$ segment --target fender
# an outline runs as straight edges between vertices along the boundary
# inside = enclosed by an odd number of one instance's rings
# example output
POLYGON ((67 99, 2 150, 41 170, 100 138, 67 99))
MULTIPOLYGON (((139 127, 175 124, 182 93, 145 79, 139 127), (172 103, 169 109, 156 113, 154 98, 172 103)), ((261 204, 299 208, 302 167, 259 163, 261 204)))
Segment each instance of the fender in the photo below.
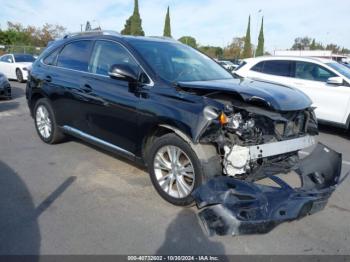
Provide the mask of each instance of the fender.
POLYGON ((194 143, 190 137, 189 137, 180 130, 171 126, 167 125, 158 125, 161 127, 171 130, 189 144, 192 149, 196 154, 200 161, 202 166, 202 171, 204 175, 204 180, 206 181, 211 178, 222 175, 222 170, 221 159, 214 144, 206 144, 194 143))

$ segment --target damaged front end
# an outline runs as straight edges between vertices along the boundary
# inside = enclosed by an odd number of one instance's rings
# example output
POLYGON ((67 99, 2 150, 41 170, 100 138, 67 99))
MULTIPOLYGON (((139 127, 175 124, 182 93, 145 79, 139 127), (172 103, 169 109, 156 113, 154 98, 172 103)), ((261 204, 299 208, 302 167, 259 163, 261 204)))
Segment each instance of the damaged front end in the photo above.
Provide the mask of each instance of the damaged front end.
POLYGON ((342 155, 336 152, 324 145, 319 143, 312 154, 302 160, 293 167, 296 173, 300 177, 301 183, 301 187, 295 189, 278 176, 265 173, 266 176, 273 181, 273 185, 263 185, 226 176, 222 176, 211 179, 210 181, 196 190, 193 194, 195 201, 200 209, 199 216, 205 228, 210 235, 236 235, 266 233, 270 231, 278 225, 284 222, 298 219, 321 210, 325 207, 331 195, 335 189, 345 178, 340 179, 342 160, 342 155))
POLYGON ((321 143, 317 144, 313 152, 306 158, 300 159, 299 152, 316 144, 315 137, 318 133, 317 122, 313 109, 309 108, 302 110, 280 112, 271 110, 266 107, 249 104, 215 93, 211 98, 224 105, 225 109, 220 112, 206 108, 205 114, 207 119, 218 119, 206 122, 198 136, 198 143, 211 143, 217 145, 217 151, 221 157, 222 175, 215 176, 193 192, 194 199, 199 209, 199 216, 209 235, 236 235, 266 233, 283 222, 298 219, 321 210, 325 207, 331 195, 335 189, 344 179, 340 179, 342 163, 342 156, 321 143), (292 173, 296 174, 301 186, 293 186, 286 182, 292 173), (267 185, 260 183, 267 180, 271 183, 267 185))

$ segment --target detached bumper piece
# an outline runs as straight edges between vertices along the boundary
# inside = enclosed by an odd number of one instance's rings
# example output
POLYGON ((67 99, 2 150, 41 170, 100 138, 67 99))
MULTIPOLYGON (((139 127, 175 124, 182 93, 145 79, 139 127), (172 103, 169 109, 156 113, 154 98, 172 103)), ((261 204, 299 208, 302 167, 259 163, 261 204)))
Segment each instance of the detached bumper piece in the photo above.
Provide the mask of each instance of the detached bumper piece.
POLYGON ((267 186, 223 176, 214 178, 204 185, 198 188, 193 194, 198 207, 201 211, 198 214, 202 222, 204 227, 210 236, 217 235, 231 235, 260 234, 267 233, 280 224, 284 222, 299 219, 324 209, 331 195, 335 189, 347 176, 340 180, 342 161, 342 155, 322 144, 318 144, 312 154, 300 161, 295 169, 301 180, 301 188, 293 188, 277 176, 268 176, 277 186, 267 186))

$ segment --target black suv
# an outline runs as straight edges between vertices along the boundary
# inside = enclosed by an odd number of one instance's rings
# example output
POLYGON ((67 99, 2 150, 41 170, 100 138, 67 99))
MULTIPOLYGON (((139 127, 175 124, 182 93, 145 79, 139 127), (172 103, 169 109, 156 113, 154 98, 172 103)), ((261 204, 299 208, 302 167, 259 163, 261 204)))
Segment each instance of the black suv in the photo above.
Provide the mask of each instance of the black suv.
POLYGON ((164 199, 176 205, 191 205, 194 200, 193 191, 206 181, 219 175, 247 181, 255 181, 272 174, 289 171, 298 160, 298 151, 315 143, 314 137, 317 133, 317 125, 310 99, 301 92, 288 87, 260 81, 236 78, 210 58, 198 51, 171 39, 155 37, 140 37, 124 36, 111 32, 91 32, 67 36, 50 44, 33 65, 27 85, 26 94, 30 111, 34 119, 37 133, 45 143, 52 144, 63 141, 66 135, 74 136, 147 165, 154 188, 164 199))

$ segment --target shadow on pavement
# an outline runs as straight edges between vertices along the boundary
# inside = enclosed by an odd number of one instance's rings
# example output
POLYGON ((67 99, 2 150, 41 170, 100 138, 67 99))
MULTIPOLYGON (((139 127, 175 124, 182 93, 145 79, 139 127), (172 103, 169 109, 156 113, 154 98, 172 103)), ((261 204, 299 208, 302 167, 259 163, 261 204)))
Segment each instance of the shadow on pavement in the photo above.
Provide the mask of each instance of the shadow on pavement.
POLYGON ((332 135, 336 135, 346 139, 350 139, 350 131, 348 130, 337 127, 327 125, 319 124, 319 130, 320 132, 332 135))
POLYGON ((25 184, 20 178, 12 169, 2 162, 0 160, 0 233, 0 255, 39 254, 40 246, 40 231, 37 219, 37 217, 32 217, 35 212, 35 207, 30 194, 25 184))
MULTIPOLYGON (((189 209, 183 209, 177 216, 170 224, 167 229, 166 234, 166 238, 162 246, 158 249, 156 253, 160 255, 225 255, 225 249, 223 245, 219 242, 211 241, 205 233, 200 226, 197 216, 193 210, 189 209)), ((221 259, 220 261, 226 261, 221 259)))
POLYGON ((4 101, 0 100, 0 113, 3 112, 11 110, 13 110, 19 107, 19 102, 9 101, 4 101))
POLYGON ((18 87, 13 85, 13 83, 11 83, 11 89, 12 99, 15 99, 25 96, 25 90, 24 88, 26 87, 22 88, 18 87))
POLYGON ((76 180, 76 177, 69 177, 37 207, 35 207, 29 191, 25 184, 13 170, 1 161, 0 162, 0 245, 0 255, 40 255, 40 250, 41 236, 38 221, 39 216, 76 180))

